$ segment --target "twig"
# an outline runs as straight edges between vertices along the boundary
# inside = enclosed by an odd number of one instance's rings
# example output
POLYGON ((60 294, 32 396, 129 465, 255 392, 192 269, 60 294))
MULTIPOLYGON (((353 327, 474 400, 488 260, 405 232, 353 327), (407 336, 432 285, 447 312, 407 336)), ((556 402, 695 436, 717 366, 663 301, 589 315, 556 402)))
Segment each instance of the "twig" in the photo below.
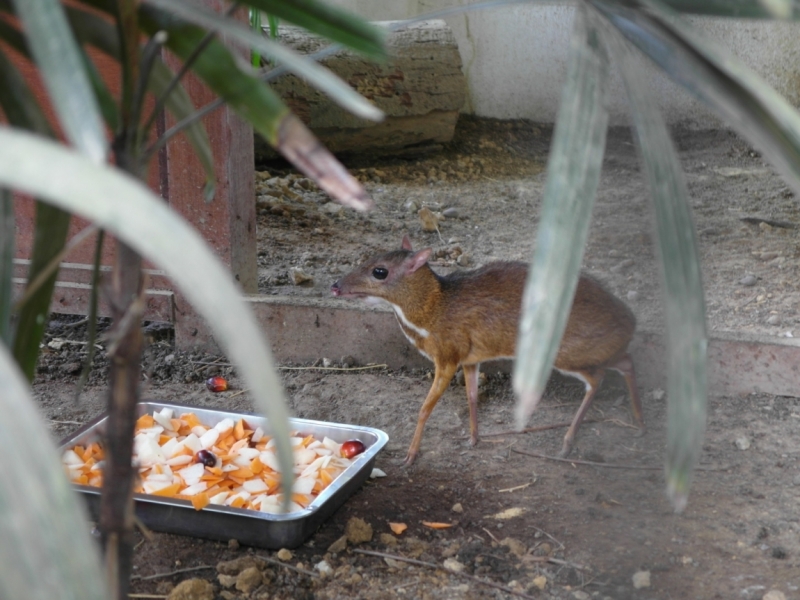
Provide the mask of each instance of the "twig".
POLYGON ((565 548, 565 546, 563 543, 547 532, 535 526, 531 526, 537 531, 542 534, 548 537, 548 538, 560 547, 555 550, 559 550, 565 548))
MULTIPOLYGON (((570 426, 572 422, 563 422, 554 424, 537 426, 518 430, 511 430, 496 432, 482 433, 480 437, 488 437, 506 435, 512 435, 556 429, 570 426)), ((595 419, 586 419, 581 423, 589 423, 602 422, 595 419)))
POLYGON ((85 424, 83 422, 73 421, 65 421, 48 419, 48 422, 55 424, 76 425, 81 425, 85 424))
POLYGON ((190 364, 208 366, 214 366, 231 367, 234 365, 230 363, 225 363, 219 362, 219 359, 211 362, 205 361, 191 361, 193 360, 188 361, 190 364))
POLYGON ((131 577, 131 581, 136 580, 145 581, 168 577, 184 573, 215 568, 213 565, 203 565, 202 566, 192 567, 175 570, 170 572, 160 573, 148 576, 135 575, 131 577))
POLYGON ((482 526, 482 530, 486 532, 495 543, 500 544, 500 540, 498 540, 496 536, 490 532, 487 528, 483 527, 482 526))
POLYGON ((493 588, 518 597, 532 600, 536 600, 535 596, 531 596, 494 582, 484 580, 475 576, 465 573, 456 571, 434 563, 407 558, 403 556, 355 548, 352 551, 356 553, 373 556, 381 558, 387 558, 416 565, 438 570, 442 570, 450 574, 460 577, 468 579, 482 585, 493 588))
MULTIPOLYGON (((575 459, 557 457, 534 452, 525 451, 511 448, 511 451, 519 454, 561 462, 582 465, 618 469, 641 470, 662 470, 664 466, 630 465, 625 465, 610 463, 605 463, 575 459)), ((694 467, 696 470, 707 471, 725 471, 731 469, 732 465, 713 467, 699 465, 694 467)))
POLYGON ((285 568, 315 578, 319 577, 318 573, 304 569, 293 566, 281 561, 267 556, 259 555, 255 555, 256 557, 265 561, 271 564, 285 568))
POLYGON ((512 492, 527 488, 535 482, 530 482, 523 484, 511 487, 512 488, 499 489, 498 491, 499 493, 512 492))
POLYGON ((563 560, 551 557, 548 557, 547 562, 563 566, 571 567, 580 570, 584 570, 586 571, 591 570, 589 567, 563 560))

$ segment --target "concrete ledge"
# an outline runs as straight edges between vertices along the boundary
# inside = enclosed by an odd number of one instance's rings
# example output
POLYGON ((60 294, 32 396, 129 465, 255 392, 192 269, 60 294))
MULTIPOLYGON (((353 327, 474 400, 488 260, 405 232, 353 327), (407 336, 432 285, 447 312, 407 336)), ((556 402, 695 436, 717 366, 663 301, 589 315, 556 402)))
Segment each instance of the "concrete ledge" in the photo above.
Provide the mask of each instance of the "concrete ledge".
MULTIPOLYGON (((392 311, 387 308, 365 306, 359 303, 334 299, 267 296, 247 296, 248 300, 271 343, 275 359, 280 362, 308 362, 324 357, 336 360, 348 355, 354 357, 359 364, 385 363, 392 368, 431 367, 431 362, 423 358, 403 336, 392 311)), ((709 392, 721 395, 736 395, 757 392, 794 396, 800 395, 800 340, 747 335, 717 334, 709 342, 709 392)), ((631 346, 640 386, 650 388, 666 386, 666 368, 663 335, 655 332, 638 332, 631 346)), ((497 362, 497 369, 508 370, 509 362, 497 362)))

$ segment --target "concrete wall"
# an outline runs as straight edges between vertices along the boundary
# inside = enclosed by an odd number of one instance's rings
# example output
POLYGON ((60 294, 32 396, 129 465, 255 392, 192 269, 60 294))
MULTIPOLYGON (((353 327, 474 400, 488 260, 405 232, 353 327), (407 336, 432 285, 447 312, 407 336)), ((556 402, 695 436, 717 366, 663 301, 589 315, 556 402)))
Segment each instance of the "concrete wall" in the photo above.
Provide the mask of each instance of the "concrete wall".
MULTIPOLYGON (((468 94, 464 112, 495 118, 526 118, 542 122, 552 122, 555 116, 566 70, 567 53, 574 12, 574 7, 554 2, 549 5, 513 5, 462 14, 445 19, 454 31, 460 50, 468 83, 468 94)), ((720 19, 694 18, 697 28, 720 45, 730 50, 796 106, 800 105, 800 24, 720 19)), ((696 101, 647 63, 651 87, 668 121, 701 128, 717 126, 718 122, 696 101)), ((406 18, 457 4, 472 3, 462 0, 329 0, 370 20, 389 20, 406 18)), ((627 124, 627 104, 620 80, 614 75, 610 108, 613 124, 627 124)))

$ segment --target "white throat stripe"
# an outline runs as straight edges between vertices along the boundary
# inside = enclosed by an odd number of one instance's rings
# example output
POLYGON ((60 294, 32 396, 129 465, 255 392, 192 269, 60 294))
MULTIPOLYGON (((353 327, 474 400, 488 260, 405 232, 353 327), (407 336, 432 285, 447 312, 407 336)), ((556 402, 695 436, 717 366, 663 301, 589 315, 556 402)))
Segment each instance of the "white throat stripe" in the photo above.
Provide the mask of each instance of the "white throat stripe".
POLYGON ((419 335, 423 338, 427 338, 430 334, 426 329, 417 326, 409 321, 400 307, 392 303, 389 303, 392 307, 401 323, 419 335))

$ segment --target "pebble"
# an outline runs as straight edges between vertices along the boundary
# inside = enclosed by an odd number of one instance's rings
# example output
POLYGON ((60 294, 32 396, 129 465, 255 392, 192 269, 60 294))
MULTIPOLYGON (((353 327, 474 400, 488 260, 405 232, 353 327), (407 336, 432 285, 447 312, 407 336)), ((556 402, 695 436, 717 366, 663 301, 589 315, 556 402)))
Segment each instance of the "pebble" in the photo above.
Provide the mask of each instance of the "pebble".
POLYGON ((798 486, 800 486, 800 473, 793 478, 793 485, 798 486))
POLYGON ((202 579, 193 578, 181 582, 171 591, 167 597, 168 600, 214 600, 214 590, 211 583, 202 579))
POLYGON ((456 261, 459 266, 466 267, 471 265, 472 261, 471 256, 467 253, 461 253, 456 260, 456 261))
POLYGON ((632 259, 628 258, 611 267, 610 270, 615 273, 622 271, 634 265, 636 262, 632 259))
POLYGON ((463 507, 461 503, 457 503, 452 506, 451 510, 454 512, 459 513, 463 513, 463 507))
POLYGON ((627 292, 627 299, 632 302, 634 302, 638 300, 639 294, 636 290, 631 290, 627 292))
POLYGON ((263 576, 260 570, 254 566, 243 570, 237 577, 235 588, 245 594, 249 594, 253 590, 262 585, 263 581, 263 576))
POLYGON ((418 214, 423 230, 429 232, 437 231, 439 219, 428 207, 424 207, 419 210, 418 214))
POLYGON ((328 368, 332 366, 333 362, 331 359, 323 357, 322 360, 322 365, 324 368, 328 368))
POLYGON ((293 285, 298 286, 306 284, 313 284, 313 277, 305 272, 299 268, 289 268, 289 275, 291 282, 292 280, 293 285))
POLYGON ((750 440, 746 436, 742 436, 737 438, 734 443, 739 450, 746 450, 750 448, 751 444, 750 440))
POLYGON ((328 547, 327 552, 333 554, 337 554, 343 552, 347 547, 347 536, 343 535, 334 542, 328 547))
POLYGON ((372 526, 362 519, 357 517, 353 517, 348 522, 345 529, 345 532, 348 542, 354 545, 371 541, 373 536, 373 530, 372 526))
POLYGON ((333 569, 327 561, 324 560, 314 565, 314 569, 320 573, 323 578, 333 575, 333 569))
POLYGON ((443 210, 442 214, 445 218, 452 219, 457 219, 460 215, 459 210, 455 207, 450 207, 443 210))
POLYGON ((762 596, 762 600, 786 600, 786 596, 782 591, 778 590, 772 589, 762 596))
POLYGON ((576 590, 572 593, 572 597, 576 599, 577 600, 588 600, 591 598, 590 594, 582 590, 576 590))
POLYGON ((406 211, 411 213, 415 213, 419 210, 419 206, 415 200, 408 200, 404 203, 403 207, 406 211))
POLYGON ((341 215, 344 211, 344 206, 340 205, 333 202, 327 202, 319 208, 320 212, 330 215, 341 215))
POLYGON ((464 568, 464 565, 454 558, 447 558, 443 563, 444 568, 457 573, 463 572, 464 568))
POLYGON ((757 280, 756 276, 752 274, 746 274, 743 278, 739 280, 739 284, 746 286, 753 286, 756 284, 757 280))
POLYGON ((219 574, 217 578, 221 586, 228 588, 232 588, 236 583, 237 577, 233 575, 219 574))
POLYGON ((289 561, 294 557, 291 551, 285 548, 282 548, 277 552, 276 557, 280 560, 285 562, 289 561))
POLYGON ((779 325, 781 322, 779 315, 771 315, 767 320, 767 324, 774 326, 779 325))
POLYGON ((650 571, 637 571, 632 577, 633 585, 635 589, 639 589, 651 586, 650 578, 650 571))
POLYGON ((661 389, 654 389, 651 393, 652 398, 656 401, 660 401, 664 399, 665 395, 665 391, 661 389))
POLYGON ((373 468, 370 474, 370 479, 381 478, 386 477, 387 475, 384 471, 378 468, 373 468))
POLYGON ((389 566, 396 569, 400 570, 405 568, 409 565, 406 563, 389 557, 385 557, 384 560, 387 564, 389 566))

